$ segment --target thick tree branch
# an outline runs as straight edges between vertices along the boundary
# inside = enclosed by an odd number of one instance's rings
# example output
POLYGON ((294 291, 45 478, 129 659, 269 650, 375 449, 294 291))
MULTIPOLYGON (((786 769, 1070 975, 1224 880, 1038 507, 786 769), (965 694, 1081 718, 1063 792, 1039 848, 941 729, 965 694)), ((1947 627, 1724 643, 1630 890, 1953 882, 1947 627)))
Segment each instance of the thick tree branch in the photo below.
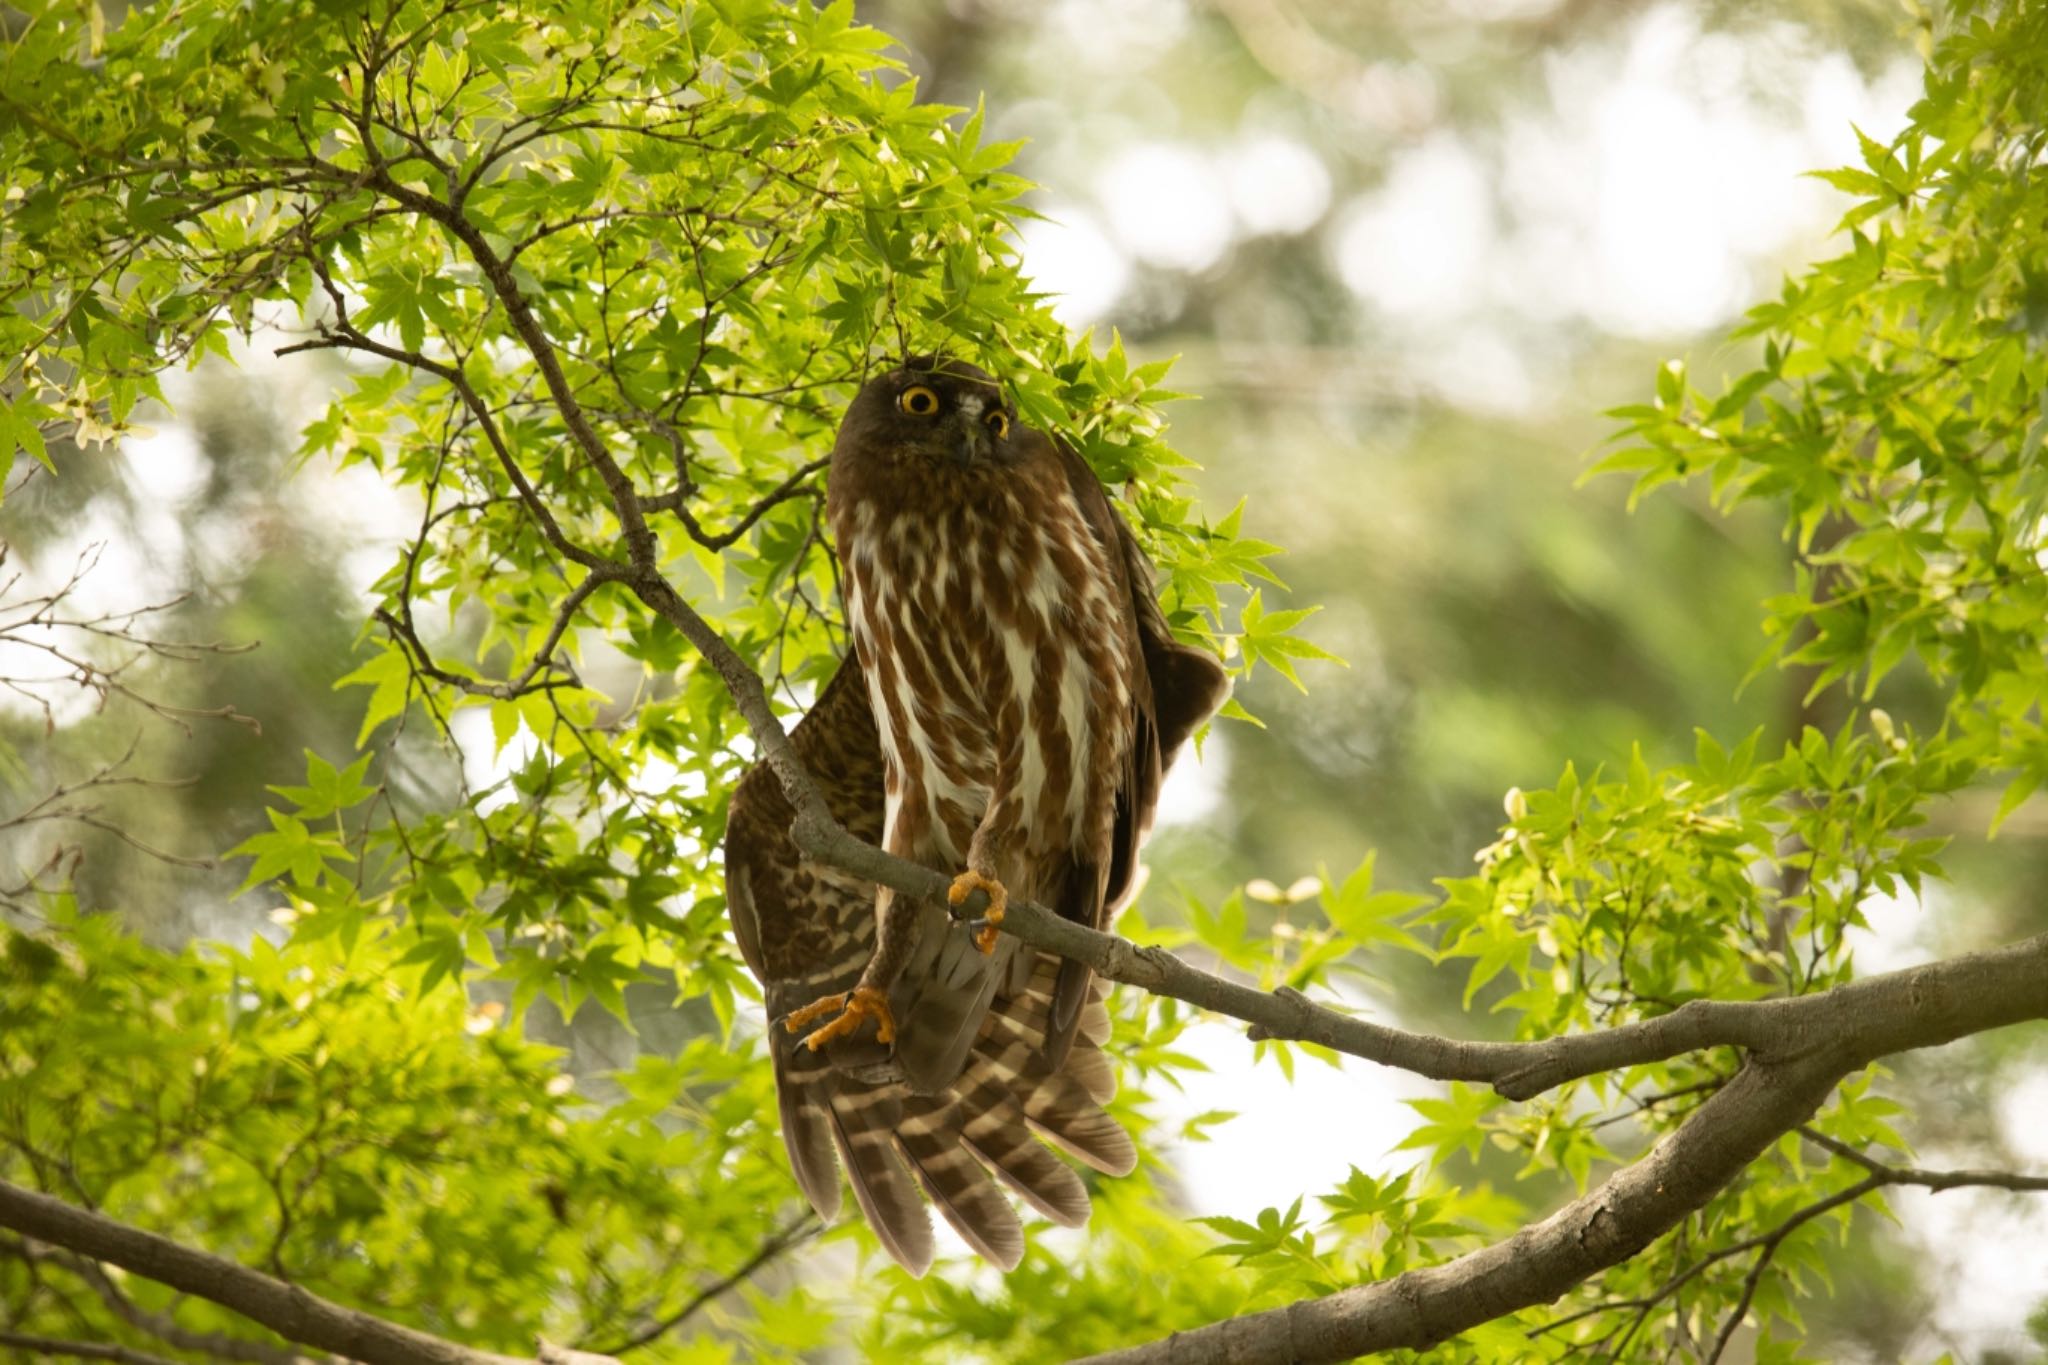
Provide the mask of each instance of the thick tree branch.
POLYGON ((1262 1361, 1325 1362, 1396 1348, 1423 1349, 1473 1327, 1532 1305, 1554 1300, 1596 1273, 1630 1258, 1707 1200, 1788 1129, 1805 1120, 1830 1094, 1844 1072, 1832 1058, 1810 1054, 1777 1066, 1753 1060, 1684 1124, 1635 1164, 1616 1173, 1604 1185, 1508 1239, 1435 1266, 1274 1310, 1237 1318, 1146 1345, 1090 1358, 1102 1365, 1202 1365, 1262 1361))
MULTIPOLYGON (((2005 948, 1879 976, 1815 996, 1726 1005, 1760 1041, 1740 1072, 1643 1158, 1551 1216, 1503 1241, 1440 1265, 1091 1359, 1106 1365, 1206 1365, 1210 1362, 1333 1361, 1390 1349, 1422 1349, 1482 1323, 1558 1297, 1593 1275, 1631 1257, 1713 1196, 1783 1134, 1803 1124, 1844 1078, 1877 1057, 2048 1016, 2048 935, 2005 948)), ((2010 1188, 2036 1188, 2031 1177, 1991 1177, 1996 1173, 1903 1171, 1872 1176, 1869 1186, 1909 1182, 1936 1188, 1996 1182, 2010 1188)))
MULTIPOLYGON (((41 1193, 0 1181, 0 1225, 28 1237, 111 1265, 221 1305, 295 1343, 369 1365, 534 1365, 528 1359, 468 1348, 335 1303, 230 1260, 190 1248, 41 1193)), ((537 1360, 543 1365, 618 1365, 612 1358, 543 1344, 537 1360)), ((138 1352, 126 1357, 101 1356, 96 1358, 142 1360, 138 1352)))

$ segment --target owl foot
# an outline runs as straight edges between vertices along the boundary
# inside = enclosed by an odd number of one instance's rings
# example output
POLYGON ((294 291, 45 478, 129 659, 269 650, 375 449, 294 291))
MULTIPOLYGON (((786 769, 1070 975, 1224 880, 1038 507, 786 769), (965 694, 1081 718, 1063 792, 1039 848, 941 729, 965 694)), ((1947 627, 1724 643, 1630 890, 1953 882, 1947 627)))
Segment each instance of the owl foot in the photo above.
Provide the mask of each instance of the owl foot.
POLYGON ((789 1013, 784 1020, 784 1027, 791 1032, 796 1032, 815 1020, 837 1011, 836 1017, 806 1036, 802 1042, 814 1052, 832 1040, 853 1033, 864 1018, 874 1018, 877 1023, 877 1040, 883 1043, 893 1042, 895 1035, 895 1023, 885 995, 876 988, 861 986, 849 993, 844 992, 828 995, 789 1013))
POLYGON ((1007 892, 1000 882, 970 869, 959 875, 949 888, 948 899, 953 906, 961 905, 975 890, 985 891, 990 899, 982 918, 982 925, 975 937, 976 946, 985 955, 993 952, 1005 911, 1007 900, 1007 892))

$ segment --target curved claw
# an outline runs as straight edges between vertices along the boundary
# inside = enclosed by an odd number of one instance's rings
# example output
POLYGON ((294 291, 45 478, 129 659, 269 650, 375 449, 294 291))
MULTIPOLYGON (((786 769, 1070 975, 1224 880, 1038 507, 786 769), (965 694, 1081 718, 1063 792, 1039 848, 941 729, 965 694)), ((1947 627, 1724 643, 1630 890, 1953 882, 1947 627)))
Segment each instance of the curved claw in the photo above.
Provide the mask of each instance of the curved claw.
POLYGON ((849 993, 843 992, 825 996, 789 1013, 783 1021, 787 1031, 795 1032, 817 1019, 836 1012, 835 1017, 803 1038, 803 1044, 815 1052, 831 1040, 853 1033, 864 1018, 874 1018, 877 1023, 877 1040, 883 1043, 894 1042, 895 1025, 892 1013, 883 992, 871 987, 861 986, 849 993))
POLYGON ((1007 903, 1007 891, 1000 882, 971 869, 960 874, 952 883, 948 892, 949 903, 955 906, 962 904, 975 890, 987 892, 989 904, 983 916, 983 922, 975 937, 975 944, 982 953, 989 954, 993 952, 1007 903))

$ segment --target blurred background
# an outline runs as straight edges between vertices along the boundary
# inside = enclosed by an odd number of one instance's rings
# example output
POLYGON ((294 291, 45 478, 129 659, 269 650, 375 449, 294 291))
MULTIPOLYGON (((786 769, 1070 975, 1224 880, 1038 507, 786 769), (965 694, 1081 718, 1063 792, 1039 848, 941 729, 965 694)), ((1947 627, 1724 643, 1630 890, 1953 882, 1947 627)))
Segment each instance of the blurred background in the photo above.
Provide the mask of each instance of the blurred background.
MULTIPOLYGON (((1704 387, 1746 358, 1719 338, 1790 269, 1826 252, 1841 197, 1801 172, 1854 160, 1857 128, 1881 140, 1897 130, 1918 88, 1920 19, 1894 0, 1680 4, 1609 0, 1298 3, 1294 0, 876 0, 860 15, 903 40, 926 99, 987 108, 990 139, 1028 138, 1017 169, 1043 187, 1023 241, 1028 269, 1068 321, 1149 360, 1177 354, 1173 436, 1215 518, 1245 498, 1247 533, 1285 546, 1286 605, 1323 607, 1309 634, 1349 663, 1305 668, 1306 694, 1265 671, 1239 697, 1267 726, 1220 725, 1178 774, 1153 852, 1147 918, 1171 919, 1178 888, 1211 899, 1244 880, 1345 872, 1377 849, 1379 885, 1426 891, 1492 839, 1505 790, 1623 761, 1638 741, 1653 764, 1687 759, 1697 725, 1731 741, 1761 726, 1771 743, 1829 715, 1801 704, 1806 678, 1770 671, 1741 686, 1762 646, 1756 603, 1789 581, 1789 552, 1764 516, 1722 517, 1692 488, 1627 510, 1624 480, 1576 484, 1607 431, 1602 408, 1641 399, 1664 358, 1686 356, 1704 387)), ((156 907, 142 927, 164 941, 262 928, 265 905, 232 902, 241 867, 164 867, 123 839, 205 860, 251 835, 261 785, 300 780, 304 750, 347 752, 362 703, 330 686, 349 667, 370 584, 416 513, 365 472, 285 471, 331 375, 258 346, 173 384, 176 419, 7 499, 12 566, 47 591, 91 545, 105 546, 73 604, 100 611, 180 598, 156 624, 168 637, 261 645, 139 680, 165 705, 232 707, 262 724, 120 711, 81 726, 92 702, 50 689, 0 700, 9 809, 137 742, 130 771, 194 779, 177 794, 110 791, 109 830, 76 830, 83 897, 156 907)), ((1895 1198, 1896 1225, 1865 1217, 1813 1322, 1831 1359, 2040 1360, 2048 1340, 2048 1211, 2038 1202, 1959 1192, 1895 1198)), ((1348 1165, 1395 1170, 1420 1084, 1365 1068, 1255 1069, 1236 1030, 1202 1025, 1189 1043, 1217 1072, 1186 1114, 1222 1107, 1247 1114, 1171 1151, 1190 1211, 1245 1216, 1340 1181, 1348 1165)), ((2048 1052, 2037 1035, 2001 1034, 1900 1061, 1891 1080, 1924 1163, 2048 1169, 2048 1052)), ((2048 826, 2030 806, 1986 845, 1989 806, 1966 796, 1939 814, 1954 880, 1921 903, 1872 904, 1858 965, 1887 968, 2048 928, 2037 895, 2048 826)), ((1464 971, 1391 961, 1358 1002, 1378 1018, 1456 1034, 1489 1027, 1457 1012, 1464 971)), ((454 788, 451 767, 422 761, 420 792, 454 788)), ((16 840, 24 865, 47 848, 16 840)))

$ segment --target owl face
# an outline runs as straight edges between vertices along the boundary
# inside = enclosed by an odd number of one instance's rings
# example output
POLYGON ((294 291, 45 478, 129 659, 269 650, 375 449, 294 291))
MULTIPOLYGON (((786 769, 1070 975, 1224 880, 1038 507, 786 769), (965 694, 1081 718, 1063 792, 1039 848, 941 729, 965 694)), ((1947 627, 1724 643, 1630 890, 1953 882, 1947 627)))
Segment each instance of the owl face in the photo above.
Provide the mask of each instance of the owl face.
POLYGON ((853 435, 860 450, 887 452, 897 460, 929 461, 960 472, 1010 463, 1020 456, 1014 410, 989 374, 965 362, 939 358, 915 358, 907 365, 868 382, 849 409, 840 438, 844 446, 853 435))

